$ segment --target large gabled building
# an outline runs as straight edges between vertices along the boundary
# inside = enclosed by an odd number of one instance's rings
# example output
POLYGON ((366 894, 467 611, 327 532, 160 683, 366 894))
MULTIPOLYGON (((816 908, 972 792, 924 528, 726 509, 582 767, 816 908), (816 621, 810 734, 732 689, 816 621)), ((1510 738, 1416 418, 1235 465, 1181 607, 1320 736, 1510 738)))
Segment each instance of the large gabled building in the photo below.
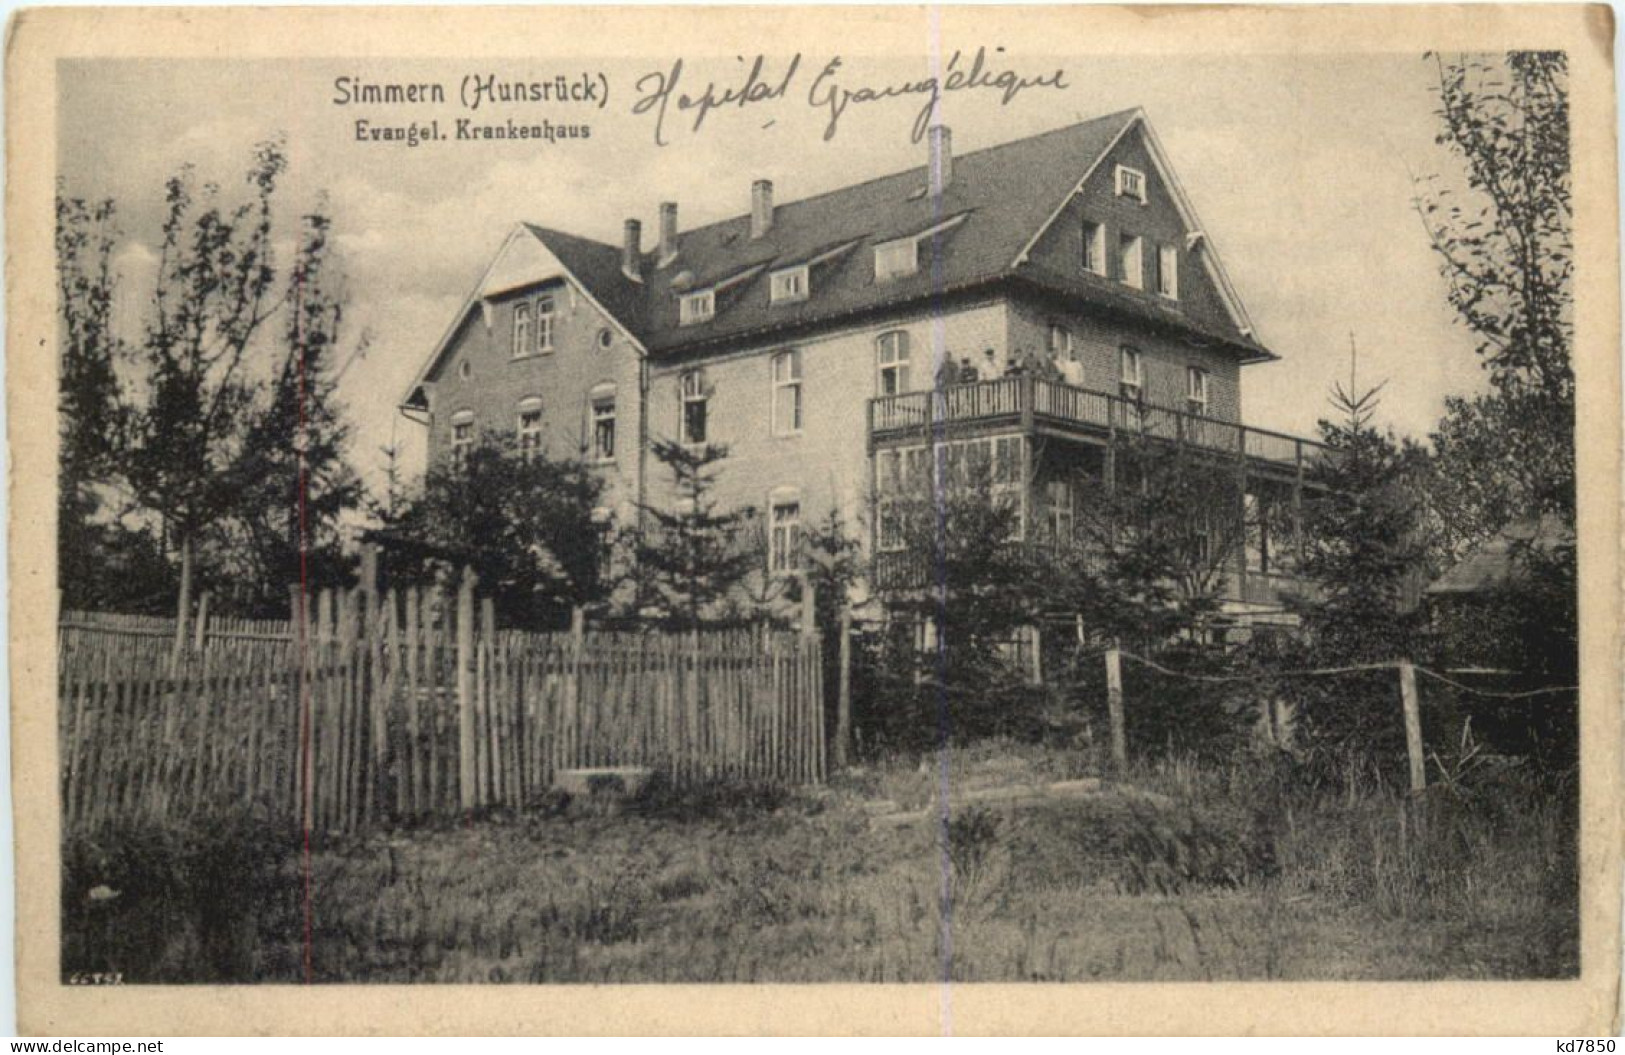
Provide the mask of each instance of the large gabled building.
MULTIPOLYGON (((511 231, 408 391, 402 410, 428 426, 430 459, 453 459, 486 430, 516 433, 520 443, 563 457, 585 452, 604 472, 614 513, 628 520, 641 503, 658 502, 664 482, 648 452, 655 438, 726 444, 730 451, 720 498, 765 513, 764 574, 794 564, 796 524, 817 521, 832 506, 862 530, 879 569, 890 543, 874 505, 929 443, 977 447, 1021 507, 1025 532, 1062 534, 1073 516, 1076 474, 1109 472, 1111 444, 1142 404, 1166 409, 1160 428, 1231 457, 1249 506, 1297 499, 1314 446, 1305 441, 1242 426, 1240 369, 1277 358, 1258 337, 1143 112, 1133 109, 955 157, 947 128, 932 128, 922 166, 782 205, 767 180, 751 185, 747 212, 685 232, 675 203, 662 203, 653 248, 645 251, 640 223, 628 219, 620 247, 525 223, 511 231), (942 393, 944 359, 979 382, 942 393)), ((1237 607, 1268 610, 1275 602, 1281 549, 1260 518, 1229 584, 1237 607)))

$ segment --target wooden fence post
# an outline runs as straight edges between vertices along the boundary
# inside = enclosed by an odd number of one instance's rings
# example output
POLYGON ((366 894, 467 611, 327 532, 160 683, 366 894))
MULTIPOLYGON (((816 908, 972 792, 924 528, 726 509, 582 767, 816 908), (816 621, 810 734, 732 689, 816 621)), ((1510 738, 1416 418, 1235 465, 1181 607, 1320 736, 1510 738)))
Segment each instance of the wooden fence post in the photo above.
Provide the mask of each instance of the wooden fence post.
POLYGON ((194 637, 194 650, 201 652, 205 644, 209 614, 210 594, 209 590, 203 590, 200 595, 197 607, 196 621, 194 637))
POLYGON ((1030 664, 1030 671, 1031 683, 1036 686, 1043 685, 1042 642, 1042 631, 1040 626, 1035 623, 1029 628, 1030 664))
POLYGON ((564 715, 558 734, 561 741, 560 768, 575 768, 581 765, 579 754, 579 722, 581 691, 581 673, 585 626, 584 610, 578 606, 572 609, 570 640, 567 659, 568 667, 564 715))
POLYGON ((1420 793, 1426 789, 1426 775, 1420 717, 1419 700, 1417 692, 1414 666, 1409 660, 1403 660, 1398 663, 1400 685, 1409 767, 1410 788, 1413 793, 1420 793))
POLYGON ((803 573, 802 577, 802 596, 801 629, 802 636, 811 637, 816 631, 816 592, 810 575, 803 573))
POLYGON ((472 674, 474 651, 474 592, 477 576, 471 567, 464 567, 458 593, 457 624, 457 655, 456 688, 458 703, 459 765, 459 782, 460 804, 465 811, 472 810, 476 802, 475 743, 472 674))
POLYGON ((840 617, 839 674, 834 759, 836 767, 845 768, 849 761, 848 753, 851 736, 851 700, 850 693, 851 671, 851 642, 852 620, 850 611, 843 606, 840 617))
POLYGON ((1127 768, 1126 733, 1121 668, 1120 650, 1116 646, 1106 649, 1105 656, 1107 687, 1107 699, 1110 728, 1112 760, 1119 772, 1127 768))

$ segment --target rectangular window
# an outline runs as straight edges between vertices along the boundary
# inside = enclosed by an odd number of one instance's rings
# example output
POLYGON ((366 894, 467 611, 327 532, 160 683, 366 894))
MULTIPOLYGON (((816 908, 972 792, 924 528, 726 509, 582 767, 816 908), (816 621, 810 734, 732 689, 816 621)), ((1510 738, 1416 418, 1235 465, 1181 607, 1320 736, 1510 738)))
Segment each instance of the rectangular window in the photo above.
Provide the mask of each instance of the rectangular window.
POLYGON ((1049 354, 1058 363, 1066 363, 1074 361, 1074 351, 1071 332, 1064 326, 1057 324, 1051 324, 1049 328, 1049 354))
POLYGON ((703 377, 699 371, 691 371, 682 375, 680 383, 681 417, 680 425, 681 441, 686 444, 704 444, 707 440, 707 398, 703 377))
POLYGON ((770 303, 788 303, 806 300, 809 294, 809 273, 807 267, 803 266, 774 272, 771 276, 770 295, 770 303))
POLYGON ((1073 490, 1070 480, 1057 479, 1046 482, 1044 489, 1044 528, 1048 541, 1064 545, 1073 541, 1075 521, 1073 490))
POLYGON ((692 325, 706 321, 714 317, 715 305, 715 294, 712 289, 683 295, 680 300, 680 325, 692 325))
POLYGON ((522 459, 528 462, 541 449, 542 431, 542 409, 539 403, 528 401, 519 407, 517 430, 519 448, 522 459))
POLYGON ((1121 281, 1136 289, 1144 289, 1143 239, 1139 236, 1125 233, 1119 235, 1119 262, 1118 273, 1121 281))
POLYGON ((1192 366, 1187 368, 1187 390, 1186 401, 1188 413, 1207 416, 1209 408, 1209 373, 1201 368, 1192 366))
POLYGON ((769 566, 773 573, 788 573, 799 569, 801 561, 800 506, 799 501, 776 501, 770 507, 770 543, 769 566))
POLYGON ((1124 346, 1120 351, 1120 392, 1123 398, 1137 402, 1143 397, 1143 377, 1141 353, 1136 349, 1124 346))
POLYGON ((518 303, 514 309, 514 323, 511 354, 515 359, 531 353, 531 307, 529 303, 518 303))
POLYGON ((1146 194, 1144 173, 1139 170, 1119 164, 1116 168, 1116 193, 1120 196, 1130 197, 1144 204, 1147 199, 1146 194))
POLYGON ((1162 244, 1159 248, 1157 275, 1157 291, 1160 295, 1170 299, 1178 299, 1178 252, 1176 246, 1162 244))
POLYGON ((535 303, 536 350, 543 353, 552 351, 554 346, 553 329, 555 310, 555 300, 552 294, 545 294, 538 297, 535 303))
POLYGON ((452 419, 450 454, 451 466, 456 471, 463 471, 467 467, 469 455, 472 448, 474 436, 474 424, 472 414, 464 414, 452 419))
POLYGON ((907 238, 875 246, 875 280, 879 282, 914 274, 918 269, 917 238, 907 238))
POLYGON ((908 333, 903 330, 893 330, 889 333, 881 333, 874 342, 879 369, 879 392, 883 395, 901 395, 908 390, 908 333))
POLYGON ((593 430, 593 452, 596 460, 602 462, 613 461, 615 457, 615 401, 613 397, 602 397, 594 399, 591 406, 593 430))
POLYGON ((1082 265, 1084 270, 1102 275, 1106 274, 1105 241, 1105 229, 1102 224, 1085 220, 1082 224, 1082 265))
POLYGON ((906 331, 892 331, 881 334, 877 339, 878 391, 881 396, 893 396, 909 391, 909 365, 910 355, 909 336, 906 331))
POLYGON ((798 433, 802 430, 803 406, 801 355, 800 350, 788 350, 775 355, 772 360, 772 430, 775 435, 789 435, 798 433))
POLYGON ((1246 535, 1244 546, 1246 566, 1249 571, 1268 573, 1271 569, 1269 519, 1267 507, 1258 494, 1249 492, 1243 495, 1243 513, 1246 535))

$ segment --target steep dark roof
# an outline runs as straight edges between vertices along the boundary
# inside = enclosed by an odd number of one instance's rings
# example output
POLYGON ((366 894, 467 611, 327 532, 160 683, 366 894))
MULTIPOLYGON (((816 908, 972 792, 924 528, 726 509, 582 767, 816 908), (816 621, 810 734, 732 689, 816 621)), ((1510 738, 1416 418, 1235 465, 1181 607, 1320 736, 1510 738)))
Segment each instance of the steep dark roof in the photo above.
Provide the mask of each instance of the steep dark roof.
POLYGON ((645 332, 644 318, 647 295, 642 286, 628 279, 621 270, 621 250, 616 247, 549 228, 527 223, 525 227, 548 247, 560 261, 604 307, 613 316, 641 339, 645 332))
POLYGON ((1151 298, 1084 275, 1063 274, 1017 259, 1071 195, 1080 179, 1140 114, 1129 110, 954 157, 950 184, 936 200, 926 192, 927 171, 924 165, 802 200, 778 204, 771 229, 761 239, 750 238, 750 216, 740 216, 680 233, 676 258, 660 268, 654 252, 643 254, 640 283, 621 272, 619 247, 531 225, 526 226, 652 354, 661 355, 766 332, 798 328, 844 316, 1005 281, 1015 281, 1040 292, 1092 302, 1106 310, 1229 346, 1246 360, 1273 356, 1229 319, 1196 318, 1161 307, 1151 298), (919 272, 889 281, 874 282, 871 247, 960 217, 959 223, 922 241, 919 272), (852 246, 813 268, 811 297, 797 304, 769 304, 768 287, 773 269, 800 264, 843 246, 852 246), (699 324, 679 327, 679 292, 702 290, 754 267, 760 271, 717 297, 715 318, 699 324))

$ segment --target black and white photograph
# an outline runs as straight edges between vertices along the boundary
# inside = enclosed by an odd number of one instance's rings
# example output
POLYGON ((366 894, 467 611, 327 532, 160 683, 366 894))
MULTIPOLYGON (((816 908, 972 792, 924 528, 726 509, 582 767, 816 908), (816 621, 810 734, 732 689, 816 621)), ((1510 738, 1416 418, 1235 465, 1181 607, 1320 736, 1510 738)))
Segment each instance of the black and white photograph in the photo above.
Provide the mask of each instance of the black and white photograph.
MULTIPOLYGON (((52 923, 31 967, 59 989, 480 984, 494 991, 551 986, 886 986, 942 990, 926 1029, 952 1031, 949 992, 1006 984, 1618 981, 1618 303, 1611 96, 1582 140, 1578 70, 1612 62, 1565 7, 1560 31, 1462 48, 1460 33, 1397 35, 1380 47, 1247 47, 1224 22, 1177 24, 1188 49, 1153 56, 1091 32, 1090 9, 1046 8, 1023 31, 1007 8, 794 9, 817 32, 760 33, 759 9, 510 12, 514 38, 378 48, 375 36, 312 33, 285 55, 215 11, 227 48, 60 49, 33 114, 37 195, 7 203, 11 222, 49 233, 25 281, 39 298, 11 336, 14 679, 25 636, 39 707, 15 703, 16 797, 50 822, 29 830, 45 886, 28 895, 52 923), (1576 292, 1601 286, 1589 331, 1576 292)), ((71 22, 12 25, 24 51, 71 22)))

